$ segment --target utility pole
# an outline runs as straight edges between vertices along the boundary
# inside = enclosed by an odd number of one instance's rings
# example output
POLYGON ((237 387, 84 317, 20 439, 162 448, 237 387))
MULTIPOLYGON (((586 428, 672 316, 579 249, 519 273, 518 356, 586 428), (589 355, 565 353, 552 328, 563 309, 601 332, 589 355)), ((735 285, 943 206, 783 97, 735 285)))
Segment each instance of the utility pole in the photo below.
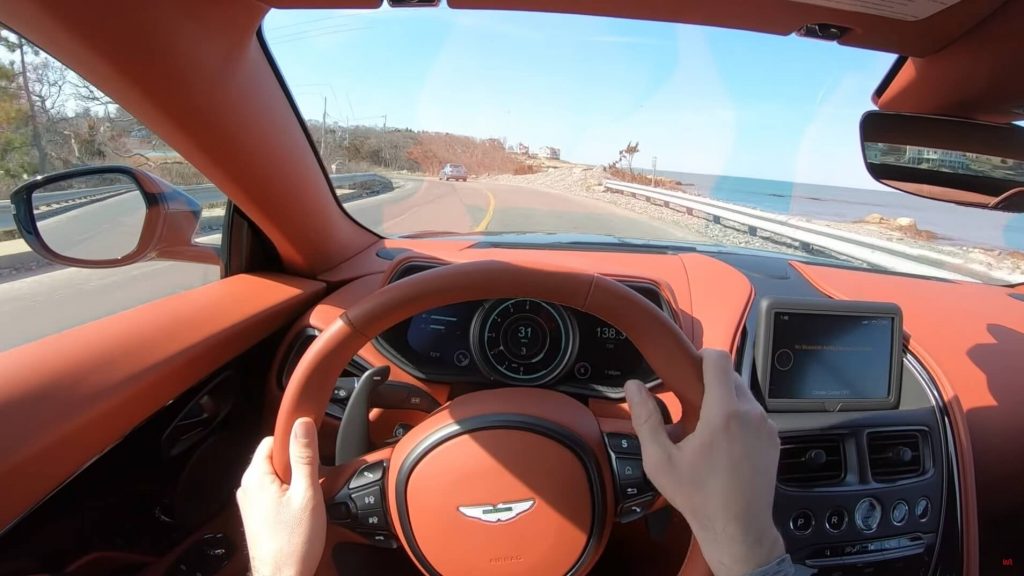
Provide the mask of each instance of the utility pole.
POLYGON ((652 174, 651 187, 655 186, 656 181, 657 161, 657 156, 652 156, 652 174))
POLYGON ((387 125, 387 117, 386 113, 383 117, 382 137, 381 141, 383 156, 384 163, 386 168, 390 169, 390 156, 388 152, 387 139, 386 135, 387 125))
POLYGON ((321 134, 320 151, 321 159, 323 159, 324 149, 325 145, 326 127, 326 116, 327 98, 325 95, 324 99, 324 103, 322 120, 321 129, 321 134))

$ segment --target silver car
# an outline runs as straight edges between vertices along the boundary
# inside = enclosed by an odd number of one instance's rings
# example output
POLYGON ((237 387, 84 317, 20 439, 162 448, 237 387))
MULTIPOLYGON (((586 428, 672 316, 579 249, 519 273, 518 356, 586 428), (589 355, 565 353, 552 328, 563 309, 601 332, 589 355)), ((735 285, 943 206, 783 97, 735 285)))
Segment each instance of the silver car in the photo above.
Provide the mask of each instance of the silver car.
POLYGON ((447 163, 442 169, 439 176, 439 180, 449 181, 450 180, 463 181, 463 182, 467 181, 468 173, 463 165, 459 164, 447 163))

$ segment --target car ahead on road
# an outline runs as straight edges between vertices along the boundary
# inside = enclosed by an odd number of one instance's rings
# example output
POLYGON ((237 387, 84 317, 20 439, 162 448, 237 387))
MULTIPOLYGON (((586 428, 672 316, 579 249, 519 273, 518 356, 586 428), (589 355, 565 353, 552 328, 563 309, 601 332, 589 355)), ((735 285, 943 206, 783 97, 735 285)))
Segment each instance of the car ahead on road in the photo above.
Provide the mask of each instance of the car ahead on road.
POLYGON ((448 163, 441 169, 439 176, 439 180, 447 181, 452 180, 465 182, 468 178, 468 173, 466 169, 463 165, 459 164, 448 163))
POLYGON ((227 197, 219 246, 195 244, 194 233, 211 211, 148 170, 98 164, 19 183, 10 200, 23 244, 50 261, 104 275, 119 297, 163 288, 146 273, 201 261, 220 268, 212 282, 108 314, 92 300, 68 300, 89 287, 67 268, 40 271, 27 286, 0 282, 0 300, 19 289, 31 314, 61 316, 74 307, 95 307, 95 319, 0 353, 0 574, 246 574, 248 559, 234 492, 261 436, 273 435, 272 474, 291 483, 289 436, 297 417, 312 417, 319 426, 320 489, 328 515, 318 573, 472 575, 707 574, 730 533, 746 544, 729 573, 750 573, 780 537, 793 561, 826 574, 1005 574, 1021 567, 1020 527, 1024 512, 1024 286, 973 281, 962 275, 1014 265, 1023 244, 1013 199, 1022 158, 1022 2, 632 1, 617 2, 461 0, 436 6, 394 0, 380 11, 342 0, 254 0, 119 2, 10 0, 0 3, 4 40, 21 48, 28 65, 0 64, 6 135, 20 173, 104 154, 166 169, 153 150, 173 144, 177 169, 200 168, 227 197), (707 433, 741 437, 750 416, 760 423, 777 473, 758 477, 762 490, 698 492, 696 476, 679 479, 688 502, 732 497, 752 515, 683 517, 645 477, 709 446, 737 454, 707 433), (334 155, 392 170, 422 171, 395 192, 341 204, 320 161, 334 155), (588 158, 607 150, 606 166, 568 166, 513 180, 524 158, 490 136, 508 132, 588 158), (446 191, 426 171, 443 157, 470 159, 475 170, 509 174, 512 189, 446 191), (640 447, 624 400, 626 379, 641 381, 658 399, 647 402, 652 444, 640 447), (381 129, 330 120, 372 106, 421 129, 381 129), (675 164, 713 193, 714 199, 648 186, 675 164), (705 390, 700 349, 724 349, 732 382, 705 390), (55 74, 13 31, 74 68, 78 76, 55 74), (901 234, 897 215, 947 229, 947 235, 901 234), (707 242, 663 240, 665 227, 707 230, 707 242), (535 193, 533 177, 570 180, 573 188, 535 193), (975 261, 974 240, 1000 247, 999 260, 975 261), (57 194, 100 189, 86 201, 55 207, 57 194), (627 217, 649 226, 629 236, 610 231, 627 217), (858 206, 886 214, 873 223, 856 222, 858 206), (590 190, 617 174, 619 194, 590 190), (745 176, 709 177, 715 168, 735 167, 745 176), (89 81, 120 106, 76 86, 89 81), (380 223, 397 222, 415 229, 396 235, 380 223), (658 175, 633 170, 654 158, 658 175), (791 216, 799 208, 814 211, 814 222, 791 216), (147 129, 124 130, 132 113, 147 129), (23 99, 21 74, 37 88, 23 99), (343 94, 310 78, 350 87, 343 94))

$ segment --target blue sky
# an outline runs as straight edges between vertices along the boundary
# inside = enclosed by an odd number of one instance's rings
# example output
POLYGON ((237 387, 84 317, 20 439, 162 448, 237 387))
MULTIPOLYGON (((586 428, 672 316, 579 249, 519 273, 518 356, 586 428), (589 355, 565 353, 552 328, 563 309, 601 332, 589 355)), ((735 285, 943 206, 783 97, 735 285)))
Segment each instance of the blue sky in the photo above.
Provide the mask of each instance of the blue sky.
POLYGON ((457 133, 560 147, 566 160, 593 164, 609 162, 630 139, 641 142, 636 164, 647 168, 655 155, 662 170, 745 176, 814 183, 878 188, 861 166, 857 126, 861 113, 873 107, 869 96, 892 62, 894 56, 805 39, 672 24, 562 15, 434 9, 384 9, 371 11, 271 11, 264 24, 266 39, 305 117, 320 118, 326 97, 329 118, 344 123, 380 125, 386 113, 388 126, 457 133))

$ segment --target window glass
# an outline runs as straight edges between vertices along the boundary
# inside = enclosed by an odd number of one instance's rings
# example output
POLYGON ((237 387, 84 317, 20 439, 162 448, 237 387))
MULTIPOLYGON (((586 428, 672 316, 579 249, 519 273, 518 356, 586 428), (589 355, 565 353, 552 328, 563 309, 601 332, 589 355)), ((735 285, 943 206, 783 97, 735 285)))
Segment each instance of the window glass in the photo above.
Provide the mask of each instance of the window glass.
MULTIPOLYGON (((411 10, 386 6, 372 10, 271 10, 263 23, 263 35, 336 187, 353 188, 340 180, 347 173, 377 173, 394 184, 364 193, 338 191, 341 207, 352 217, 383 236, 421 235, 502 238, 501 242, 589 242, 736 252, 750 249, 942 277, 1001 283, 1024 282, 1024 216, 954 205, 902 193, 874 180, 865 168, 858 129, 862 113, 874 108, 870 97, 893 64, 894 55, 799 37, 673 23, 538 12, 473 10, 444 7, 411 10), (896 264, 855 249, 836 252, 828 241, 816 244, 746 224, 752 208, 760 221, 796 223, 837 236, 894 246, 910 256, 896 264)), ((906 159, 1007 178, 1006 190, 1017 186, 1018 168, 992 158, 917 157, 906 159)))
MULTIPOLYGON (((183 189, 204 206, 194 240, 219 247, 226 200, 207 178, 131 114, 71 70, 10 31, 0 31, 0 319, 0 350, 5 350, 144 303, 219 279, 220 267, 194 263, 155 261, 110 269, 75 269, 53 264, 36 255, 20 237, 14 223, 9 197, 13 189, 31 178, 63 170, 90 165, 117 164, 144 169, 183 189)), ((117 258, 132 250, 139 230, 131 229, 124 238, 103 238, 104 229, 117 224, 94 205, 79 214, 95 214, 96 222, 75 222, 92 238, 90 254, 71 240, 53 248, 74 257, 117 258)), ((51 194, 57 207, 96 201, 76 193, 69 200, 58 191, 51 194)), ((122 213, 135 215, 143 206, 126 205, 122 213)), ((116 201, 129 204, 133 199, 124 196, 116 201)))

